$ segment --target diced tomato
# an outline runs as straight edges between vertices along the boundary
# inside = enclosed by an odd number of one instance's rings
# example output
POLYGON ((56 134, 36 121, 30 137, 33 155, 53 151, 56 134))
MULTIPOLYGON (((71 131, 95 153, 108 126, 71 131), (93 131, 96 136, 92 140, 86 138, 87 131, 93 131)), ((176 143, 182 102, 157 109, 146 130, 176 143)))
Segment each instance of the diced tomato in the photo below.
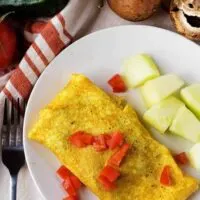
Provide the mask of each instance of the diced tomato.
POLYGON ((76 196, 69 196, 67 197, 66 197, 62 200, 78 200, 78 197, 76 196))
POLYGON ((93 148, 94 147, 96 151, 100 152, 101 151, 105 151, 107 148, 106 140, 104 134, 100 134, 102 135, 95 136, 93 144, 93 148))
POLYGON ((123 79, 119 74, 117 74, 113 76, 108 82, 108 84, 112 87, 113 91, 113 92, 117 93, 124 92, 128 89, 127 88, 123 79))
POLYGON ((87 147, 85 146, 92 145, 94 139, 93 136, 86 133, 82 131, 77 131, 79 132, 76 132, 72 135, 69 137, 69 141, 74 145, 80 148, 87 147))
POLYGON ((116 166, 120 166, 121 163, 123 159, 126 155, 130 147, 130 145, 126 143, 124 144, 123 144, 121 148, 111 156, 112 157, 108 160, 108 164, 116 166))
POLYGON ((172 183, 170 171, 170 166, 166 165, 163 169, 163 170, 160 177, 160 183, 166 186, 170 186, 172 183))
POLYGON ((82 132, 78 131, 80 132, 75 132, 74 134, 69 137, 69 141, 74 145, 80 148, 86 147, 87 146, 81 139, 81 138, 83 134, 83 132, 82 132))
POLYGON ((120 132, 117 132, 113 133, 113 134, 109 144, 109 148, 112 149, 116 148, 117 146, 121 146, 123 143, 123 136, 120 132))
POLYGON ((189 162, 187 156, 185 152, 183 152, 181 153, 174 156, 174 157, 177 163, 185 165, 186 164, 189 162))
POLYGON ((120 175, 120 174, 119 170, 114 168, 110 166, 105 166, 102 171, 101 170, 100 176, 102 176, 106 178, 111 182, 114 182, 116 179, 117 181, 117 179, 120 175))
POLYGON ((60 178, 64 180, 68 178, 72 173, 63 165, 55 172, 59 175, 60 178))
POLYGON ((114 182, 110 182, 107 178, 103 176, 99 176, 98 179, 99 182, 103 185, 106 190, 110 191, 116 188, 116 186, 114 182))
POLYGON ((71 181, 73 185, 76 190, 80 189, 80 188, 82 185, 81 181, 75 176, 73 175, 71 176, 70 177, 71 181))
POLYGON ((94 137, 91 135, 85 133, 81 136, 81 140, 87 145, 92 145, 94 140, 94 137))
POLYGON ((110 134, 104 134, 104 136, 106 143, 107 147, 111 146, 110 145, 110 143, 112 136, 110 134))
POLYGON ((68 176, 68 178, 64 180, 62 186, 63 184, 63 187, 67 192, 70 196, 76 196, 77 195, 76 190, 73 185, 70 178, 68 176))

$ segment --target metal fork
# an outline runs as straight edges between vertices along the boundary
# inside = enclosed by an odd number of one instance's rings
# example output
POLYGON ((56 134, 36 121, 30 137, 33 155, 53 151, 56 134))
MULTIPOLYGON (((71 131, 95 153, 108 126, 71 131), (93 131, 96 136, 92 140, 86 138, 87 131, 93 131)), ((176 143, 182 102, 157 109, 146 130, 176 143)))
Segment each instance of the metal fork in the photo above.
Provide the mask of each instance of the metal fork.
POLYGON ((23 117, 22 115, 24 114, 25 106, 20 106, 20 101, 15 102, 14 106, 14 101, 10 102, 6 99, 5 101, 4 110, 4 115, 2 129, 1 134, 2 156, 2 160, 4 164, 8 169, 10 173, 11 177, 11 187, 10 191, 11 191, 10 199, 12 200, 16 200, 16 196, 17 192, 16 193, 17 183, 17 176, 20 169, 24 164, 25 160, 23 146, 22 132, 23 122, 23 117))

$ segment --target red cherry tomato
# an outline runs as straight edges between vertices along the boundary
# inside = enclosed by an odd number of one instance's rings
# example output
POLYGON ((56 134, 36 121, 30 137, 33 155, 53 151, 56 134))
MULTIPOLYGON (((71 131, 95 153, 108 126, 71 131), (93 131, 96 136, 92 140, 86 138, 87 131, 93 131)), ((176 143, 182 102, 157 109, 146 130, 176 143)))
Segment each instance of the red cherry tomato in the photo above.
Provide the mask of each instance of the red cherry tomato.
POLYGON ((3 21, 4 22, 0 22, 0 69, 4 69, 9 65, 12 63, 16 50, 16 34, 12 28, 5 22, 3 21))

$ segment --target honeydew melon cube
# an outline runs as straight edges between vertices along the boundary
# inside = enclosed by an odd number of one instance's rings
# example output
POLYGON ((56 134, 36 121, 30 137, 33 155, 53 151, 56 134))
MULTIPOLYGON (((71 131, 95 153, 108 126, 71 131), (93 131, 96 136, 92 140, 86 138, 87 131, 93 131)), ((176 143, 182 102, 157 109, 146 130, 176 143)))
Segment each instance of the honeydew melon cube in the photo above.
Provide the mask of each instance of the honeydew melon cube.
POLYGON ((144 99, 148 107, 150 107, 153 105, 158 103, 162 100, 168 97, 176 92, 184 85, 184 81, 177 76, 173 74, 168 74, 161 76, 152 80, 147 81, 141 88, 141 92, 144 99))
POLYGON ((155 105, 154 105, 144 113, 143 118, 145 121, 160 132, 163 133, 168 129, 171 124, 174 117, 175 117, 176 113, 181 106, 184 106, 184 103, 175 97, 171 96, 163 100, 159 103, 155 105))
POLYGON ((154 78, 158 77, 160 74, 157 66, 154 60, 149 55, 145 54, 138 54, 138 55, 130 57, 131 58, 126 59, 123 65, 123 71, 122 73, 128 86, 132 88, 137 87, 143 84, 147 81, 154 78))

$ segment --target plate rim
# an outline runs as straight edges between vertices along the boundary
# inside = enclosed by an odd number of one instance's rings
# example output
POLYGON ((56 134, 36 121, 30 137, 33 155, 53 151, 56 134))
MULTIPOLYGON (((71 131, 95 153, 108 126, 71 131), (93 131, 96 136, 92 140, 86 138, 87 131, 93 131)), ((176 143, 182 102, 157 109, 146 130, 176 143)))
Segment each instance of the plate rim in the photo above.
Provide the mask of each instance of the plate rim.
POLYGON ((41 74, 34 85, 28 100, 26 109, 24 117, 23 132, 23 138, 24 152, 27 166, 32 179, 35 185, 41 196, 45 199, 46 199, 45 195, 42 191, 38 184, 33 171, 30 163, 29 160, 30 155, 29 154, 26 147, 29 144, 25 141, 28 141, 27 134, 25 131, 25 127, 27 123, 27 115, 31 102, 30 104, 33 95, 37 89, 38 84, 39 84, 43 77, 46 71, 50 68, 54 67, 54 63, 55 63, 57 58, 63 54, 65 54, 65 52, 71 50, 69 49, 74 47, 77 43, 81 43, 83 39, 84 40, 85 40, 93 36, 93 35, 97 35, 102 33, 112 31, 116 31, 119 29, 123 29, 129 27, 133 27, 133 28, 158 30, 162 32, 165 32, 183 40, 186 41, 192 45, 193 45, 199 48, 199 45, 193 41, 183 36, 178 33, 171 30, 166 29, 159 27, 148 25, 132 24, 128 24, 130 25, 122 25, 106 28, 95 31, 86 35, 82 37, 63 49, 59 54, 55 56, 55 57, 48 65, 41 74))

